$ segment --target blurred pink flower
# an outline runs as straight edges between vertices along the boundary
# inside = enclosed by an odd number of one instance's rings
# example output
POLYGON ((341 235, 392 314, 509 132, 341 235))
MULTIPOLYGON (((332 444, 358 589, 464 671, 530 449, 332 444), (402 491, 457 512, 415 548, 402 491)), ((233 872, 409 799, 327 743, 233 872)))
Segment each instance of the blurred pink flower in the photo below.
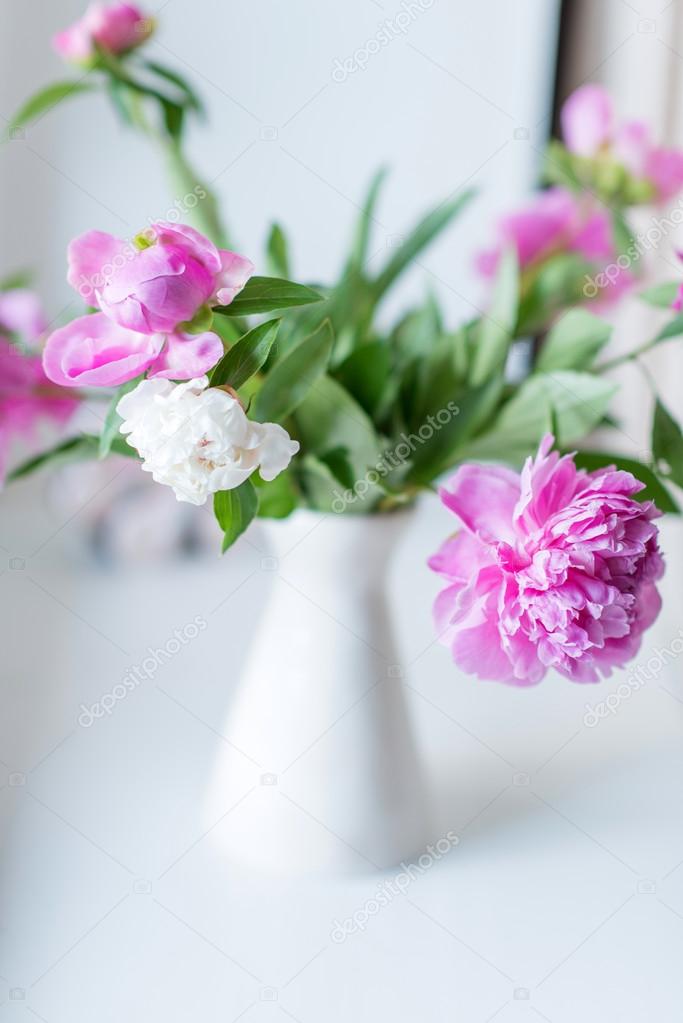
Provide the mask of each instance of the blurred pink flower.
POLYGON ((589 201, 583 200, 564 188, 554 187, 538 193, 526 208, 503 217, 498 224, 498 245, 493 249, 480 253, 477 267, 486 276, 493 276, 503 247, 510 246, 515 247, 522 270, 560 251, 577 251, 589 261, 612 257, 614 250, 611 224, 608 214, 589 201))
POLYGON ((617 126, 611 98, 603 87, 593 84, 587 84, 577 89, 564 103, 561 113, 562 136, 568 149, 575 154, 587 158, 597 157, 602 151, 609 152, 637 179, 646 181, 652 186, 657 202, 665 201, 676 195, 683 187, 683 151, 653 144, 648 126, 642 121, 629 121, 617 126))
POLYGON ((134 48, 146 40, 153 30, 153 22, 136 7, 126 3, 105 4, 97 2, 89 6, 82 18, 53 37, 53 48, 65 60, 76 63, 88 63, 96 56, 95 44, 111 54, 119 54, 134 48))
POLYGON ((587 84, 576 89, 568 98, 561 109, 560 118, 563 139, 568 149, 578 155, 585 157, 595 156, 601 148, 609 143, 612 137, 614 114, 611 98, 604 88, 595 84, 587 84))
POLYGON ((47 419, 61 425, 67 421, 78 405, 78 399, 71 393, 67 393, 52 385, 43 372, 40 356, 27 355, 5 338, 0 337, 0 484, 4 479, 11 445, 18 439, 29 441, 33 439, 37 422, 47 419))
POLYGON ((528 458, 521 474, 498 466, 463 465, 440 492, 443 503, 457 515, 465 528, 445 542, 429 565, 449 581, 435 603, 435 620, 441 642, 450 647, 454 661, 463 670, 483 678, 524 686, 539 683, 550 668, 576 682, 594 682, 629 661, 638 651, 643 632, 656 619, 661 603, 655 584, 664 572, 653 520, 661 514, 652 503, 633 499, 644 486, 635 477, 612 466, 589 473, 577 469, 572 457, 551 452, 553 437, 545 436, 535 458, 528 458))
POLYGON ((54 332, 48 337, 43 355, 43 364, 46 375, 53 382, 66 387, 115 387, 147 371, 149 375, 175 379, 189 379, 205 373, 214 366, 223 354, 223 346, 219 336, 209 332, 197 334, 170 333, 145 334, 122 327, 102 313, 94 313, 79 318, 54 332))
POLYGON ((145 334, 174 331, 179 324, 191 320, 205 303, 228 305, 246 283, 254 269, 252 262, 234 253, 218 249, 206 238, 188 226, 157 222, 141 236, 140 244, 126 242, 102 231, 90 231, 74 239, 68 247, 68 281, 89 304, 95 305, 123 327, 145 334))
POLYGON ((27 289, 17 288, 0 293, 0 331, 7 331, 18 336, 19 339, 29 344, 35 343, 48 326, 41 301, 35 293, 27 289))

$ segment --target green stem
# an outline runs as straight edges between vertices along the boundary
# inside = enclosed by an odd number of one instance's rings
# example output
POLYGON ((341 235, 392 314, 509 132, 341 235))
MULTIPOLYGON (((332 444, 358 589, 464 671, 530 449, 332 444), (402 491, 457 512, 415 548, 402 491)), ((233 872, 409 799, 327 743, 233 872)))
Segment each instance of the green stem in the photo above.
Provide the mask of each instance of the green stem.
POLYGON ((604 372, 615 368, 628 362, 635 361, 642 355, 654 347, 661 341, 658 337, 647 342, 630 352, 612 359, 597 367, 597 372, 604 372))
POLYGON ((177 135, 168 130, 158 129, 148 119, 142 100, 146 98, 155 100, 159 106, 159 114, 165 120, 170 101, 162 92, 135 79, 129 72, 124 63, 110 54, 99 52, 101 67, 111 75, 112 87, 118 82, 128 89, 129 115, 133 124, 161 147, 165 155, 172 188, 187 220, 218 246, 228 248, 228 235, 221 219, 216 198, 207 185, 202 182, 189 163, 182 149, 182 112, 178 126, 177 135), (192 207, 186 201, 191 195, 198 200, 192 207))
POLYGON ((204 234, 219 247, 224 248, 229 247, 228 235, 221 218, 216 198, 209 188, 194 171, 183 152, 181 142, 166 135, 162 135, 157 138, 165 151, 169 173, 173 191, 177 193, 177 198, 183 205, 183 211, 187 220, 198 230, 204 234), (197 196, 197 202, 191 208, 185 201, 189 195, 197 196))

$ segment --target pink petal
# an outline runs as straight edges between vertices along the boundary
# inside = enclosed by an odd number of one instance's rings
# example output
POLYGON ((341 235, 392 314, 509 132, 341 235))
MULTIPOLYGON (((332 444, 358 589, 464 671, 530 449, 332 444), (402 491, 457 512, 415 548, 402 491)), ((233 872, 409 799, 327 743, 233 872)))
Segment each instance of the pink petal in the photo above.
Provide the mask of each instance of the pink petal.
POLYGON ((499 231, 502 243, 515 245, 520 265, 524 268, 556 247, 570 234, 576 221, 578 210, 576 198, 569 192, 561 188, 550 188, 538 194, 526 208, 506 216, 500 222, 499 231))
POLYGON ((448 538, 434 555, 429 558, 428 565, 434 571, 453 581, 466 582, 486 564, 491 562, 491 557, 486 547, 474 536, 466 530, 462 530, 448 538))
POLYGON ((644 176, 654 185, 658 201, 663 201, 671 198, 680 192, 683 187, 683 151, 658 147, 651 150, 647 158, 644 176))
POLYGON ((561 116, 562 134, 567 148, 578 155, 586 157, 594 156, 610 139, 613 117, 612 103, 608 94, 600 85, 588 84, 579 88, 569 96, 562 107, 561 116))
POLYGON ((614 253, 613 231, 611 221, 607 213, 602 210, 595 210, 577 231, 571 240, 568 246, 571 250, 580 252, 586 259, 591 261, 611 258, 614 253))
POLYGON ((576 487, 577 471, 571 456, 560 457, 558 453, 551 450, 554 442, 554 437, 550 434, 546 434, 541 441, 535 458, 527 458, 521 474, 521 483, 518 501, 514 510, 515 525, 521 533, 530 533, 545 523, 547 519, 571 500, 576 487))
POLYGON ((150 19, 146 19, 138 8, 130 4, 118 2, 110 3, 92 2, 82 18, 53 37, 52 44, 57 53, 66 60, 79 63, 89 62, 95 56, 94 41, 107 51, 114 54, 122 53, 142 43, 151 33, 153 25, 150 19))
POLYGON ((165 344, 161 352, 149 369, 149 376, 178 380, 192 379, 203 376, 211 370, 223 355, 224 351, 222 342, 216 334, 209 332, 194 335, 175 333, 167 336, 165 344))
POLYGON ((522 680, 515 678, 511 663, 503 648, 499 631, 494 598, 488 597, 480 605, 469 621, 460 625, 451 635, 449 644, 453 659, 460 669, 465 672, 486 680, 498 681, 510 684, 530 684, 530 680, 522 680))
POLYGON ((89 60, 94 55, 94 51, 91 36, 81 21, 55 34, 52 39, 52 45, 55 52, 65 60, 72 62, 81 63, 89 60))
POLYGON ((226 250, 220 250, 221 268, 215 279, 215 289, 214 293, 217 304, 224 305, 230 304, 242 289, 253 274, 255 268, 253 263, 247 258, 226 250))
POLYGON ((468 464, 460 467, 455 474, 439 492, 442 502, 455 513, 470 531, 479 535, 487 542, 504 541, 514 542, 515 536, 512 523, 512 515, 520 493, 520 483, 518 474, 502 466, 468 464))
POLYGON ((88 305, 99 305, 95 291, 100 291, 111 279, 115 272, 120 271, 135 254, 137 250, 130 244, 105 232, 91 230, 70 241, 67 252, 68 262, 67 281, 88 305))
POLYGON ((189 253, 213 275, 219 273, 221 269, 221 255, 216 246, 207 238, 189 225, 179 223, 173 224, 163 221, 159 221, 151 224, 151 229, 156 237, 157 242, 163 245, 172 245, 177 246, 182 250, 189 253))
POLYGON ((648 155, 651 149, 648 126, 644 122, 632 121, 623 124, 616 130, 613 145, 613 150, 616 157, 631 174, 638 178, 646 177, 646 168, 648 155))
POLYGON ((145 335, 120 327, 100 312, 81 317, 51 334, 47 341, 43 355, 43 367, 48 378, 57 384, 70 387, 78 386, 109 387, 118 385, 132 379, 144 371, 155 361, 164 342, 163 334, 145 335))
POLYGON ((140 44, 151 31, 151 23, 138 8, 126 3, 113 3, 106 5, 95 3, 90 6, 84 17, 84 23, 92 38, 104 49, 115 54, 122 53, 140 44))
POLYGON ((15 438, 19 438, 24 442, 33 438, 36 425, 45 418, 62 425, 67 421, 79 405, 79 397, 73 393, 61 390, 50 383, 43 372, 40 356, 26 354, 5 339, 0 338, 0 486, 3 480, 9 452, 15 438))

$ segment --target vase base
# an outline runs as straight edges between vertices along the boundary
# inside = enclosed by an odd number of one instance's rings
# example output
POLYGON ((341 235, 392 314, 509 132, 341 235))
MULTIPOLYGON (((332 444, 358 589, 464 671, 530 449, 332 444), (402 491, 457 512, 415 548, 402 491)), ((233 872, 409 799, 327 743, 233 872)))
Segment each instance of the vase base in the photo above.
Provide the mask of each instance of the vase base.
POLYGON ((278 784, 258 785, 208 836, 214 853, 240 872, 270 876, 360 876, 398 868, 417 859, 427 846, 432 837, 430 824, 423 810, 409 822, 411 833, 406 833, 405 820, 396 828, 404 834, 391 834, 392 819, 385 809, 381 819, 381 830, 366 829, 364 835, 359 837, 357 823, 350 836, 345 836, 342 829, 336 830, 278 784))

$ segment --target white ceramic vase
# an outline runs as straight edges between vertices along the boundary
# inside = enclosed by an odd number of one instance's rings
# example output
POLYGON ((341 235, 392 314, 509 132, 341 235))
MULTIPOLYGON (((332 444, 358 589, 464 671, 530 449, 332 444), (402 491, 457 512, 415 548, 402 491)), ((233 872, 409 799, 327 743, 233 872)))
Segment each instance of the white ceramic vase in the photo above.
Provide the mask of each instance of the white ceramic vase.
MULTIPOLYGON (((392 628, 386 590, 389 559, 412 517, 411 510, 378 516, 338 515, 299 511, 287 519, 264 522, 271 552, 272 590, 246 664, 224 732, 231 744, 262 770, 259 782, 219 834, 225 856, 252 869, 280 873, 324 871, 330 873, 364 872, 392 867, 419 853, 431 838, 429 804, 406 705, 401 661, 392 628)), ((215 784, 225 783, 227 760, 235 751, 225 746, 226 765, 217 765, 215 784)))

